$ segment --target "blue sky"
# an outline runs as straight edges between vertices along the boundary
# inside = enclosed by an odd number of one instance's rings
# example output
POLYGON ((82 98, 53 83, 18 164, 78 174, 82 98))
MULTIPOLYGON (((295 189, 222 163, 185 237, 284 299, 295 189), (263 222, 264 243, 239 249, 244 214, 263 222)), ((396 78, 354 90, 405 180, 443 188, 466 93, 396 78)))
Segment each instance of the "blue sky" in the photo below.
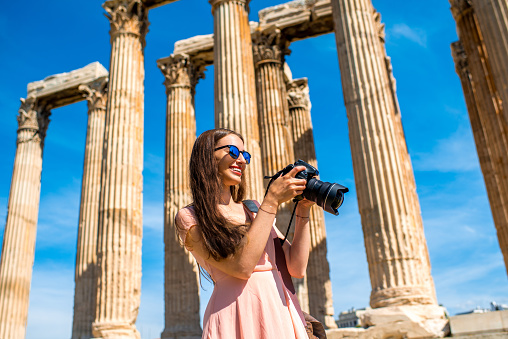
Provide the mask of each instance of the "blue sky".
MULTIPOLYGON (((452 314, 469 310, 477 306, 488 307, 490 301, 508 304, 507 277, 492 218, 459 79, 455 72, 449 44, 457 39, 455 26, 447 1, 437 0, 422 1, 372 0, 386 26, 386 49, 392 61, 407 143, 414 170, 438 300, 452 314)), ((75 2, 58 0, 40 1, 5 1, 0 15, 0 72, 0 111, 3 117, 0 129, 0 236, 2 240, 14 157, 19 99, 26 96, 26 84, 54 74, 71 71, 96 61, 109 68, 109 25, 99 0, 75 2)), ((71 335, 77 229, 87 118, 86 102, 82 102, 53 111, 45 143, 40 209, 27 331, 27 338, 63 338, 71 335)), ((347 126, 334 35, 328 35, 293 43, 287 60, 295 78, 308 77, 318 165, 323 180, 340 183, 350 188, 338 217, 327 214, 328 256, 330 263, 335 312, 367 306, 371 289, 356 198, 347 126)), ((210 4, 203 0, 181 0, 175 3, 154 9, 149 13, 150 25, 145 52, 145 126, 143 275, 141 305, 137 325, 143 339, 158 338, 163 328, 163 196, 165 116, 166 97, 162 74, 156 65, 156 60, 171 54, 176 41, 197 35, 213 33, 213 21, 210 4)), ((213 67, 208 67, 206 78, 197 85, 196 110, 198 134, 213 127, 213 67)), ((252 0, 250 20, 256 21, 259 9, 286 2, 281 0, 252 0)), ((202 313, 213 287, 207 285, 202 293, 202 313)))

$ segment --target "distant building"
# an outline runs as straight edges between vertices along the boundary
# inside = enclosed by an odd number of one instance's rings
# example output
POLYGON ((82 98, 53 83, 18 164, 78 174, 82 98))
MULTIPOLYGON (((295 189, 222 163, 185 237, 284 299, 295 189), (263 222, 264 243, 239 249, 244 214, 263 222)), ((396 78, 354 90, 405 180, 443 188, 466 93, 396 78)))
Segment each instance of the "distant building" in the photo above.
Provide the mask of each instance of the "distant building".
POLYGON ((339 315, 339 319, 336 322, 338 328, 355 327, 362 327, 360 317, 366 310, 366 308, 361 309, 357 310, 354 307, 350 309, 351 310, 341 312, 339 315))
POLYGON ((455 315, 462 315, 476 313, 481 313, 492 312, 497 311, 508 310, 508 305, 502 304, 498 304, 494 301, 493 300, 490 304, 490 309, 488 308, 483 308, 479 306, 478 306, 472 310, 464 312, 458 313, 455 315))

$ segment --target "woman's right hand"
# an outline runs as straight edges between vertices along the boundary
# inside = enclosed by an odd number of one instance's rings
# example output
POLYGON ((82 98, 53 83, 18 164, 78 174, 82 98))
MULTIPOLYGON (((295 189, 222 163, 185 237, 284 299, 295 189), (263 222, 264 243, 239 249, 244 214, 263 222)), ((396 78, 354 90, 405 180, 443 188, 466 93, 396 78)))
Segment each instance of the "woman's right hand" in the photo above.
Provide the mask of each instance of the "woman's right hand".
POLYGON ((302 179, 294 178, 298 173, 306 169, 305 166, 296 166, 291 171, 273 181, 269 188, 266 198, 273 200, 280 204, 289 200, 293 198, 298 195, 302 194, 306 187, 306 180, 302 179))

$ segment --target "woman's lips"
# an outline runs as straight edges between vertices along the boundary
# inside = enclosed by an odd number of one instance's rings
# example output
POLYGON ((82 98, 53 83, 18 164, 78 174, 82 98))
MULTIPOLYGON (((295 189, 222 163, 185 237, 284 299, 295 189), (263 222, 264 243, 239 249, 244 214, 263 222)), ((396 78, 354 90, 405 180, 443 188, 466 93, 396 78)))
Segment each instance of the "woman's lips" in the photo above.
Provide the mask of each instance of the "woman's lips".
POLYGON ((240 167, 232 166, 231 165, 230 169, 235 175, 240 176, 242 175, 242 172, 240 167))

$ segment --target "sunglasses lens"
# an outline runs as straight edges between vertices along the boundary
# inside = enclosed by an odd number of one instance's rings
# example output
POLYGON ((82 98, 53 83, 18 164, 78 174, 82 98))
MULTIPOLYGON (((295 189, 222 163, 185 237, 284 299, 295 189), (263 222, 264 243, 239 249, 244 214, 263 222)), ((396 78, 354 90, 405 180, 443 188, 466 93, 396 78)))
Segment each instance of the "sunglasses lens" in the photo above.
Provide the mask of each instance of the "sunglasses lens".
POLYGON ((229 152, 230 156, 234 159, 237 159, 239 155, 239 149, 235 146, 230 146, 229 148, 229 152))
POLYGON ((244 151, 243 154, 243 156, 247 164, 250 164, 251 157, 249 153, 244 151))

